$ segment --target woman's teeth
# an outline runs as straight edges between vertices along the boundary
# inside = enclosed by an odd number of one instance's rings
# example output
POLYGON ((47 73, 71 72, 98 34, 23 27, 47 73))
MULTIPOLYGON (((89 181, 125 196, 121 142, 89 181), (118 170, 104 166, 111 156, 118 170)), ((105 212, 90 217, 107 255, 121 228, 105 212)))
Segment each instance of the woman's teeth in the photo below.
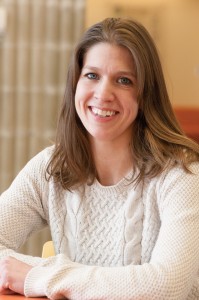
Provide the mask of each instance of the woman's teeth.
POLYGON ((114 115, 117 113, 114 111, 109 111, 103 110, 96 108, 94 108, 93 106, 92 111, 95 115, 97 115, 101 117, 109 117, 114 115))

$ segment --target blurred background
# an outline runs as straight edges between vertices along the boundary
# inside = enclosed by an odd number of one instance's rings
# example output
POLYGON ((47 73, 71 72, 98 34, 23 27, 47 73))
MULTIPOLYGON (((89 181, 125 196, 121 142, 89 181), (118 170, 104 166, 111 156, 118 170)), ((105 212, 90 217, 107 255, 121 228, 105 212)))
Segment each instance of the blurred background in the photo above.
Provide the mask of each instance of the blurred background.
MULTIPOLYGON (((53 143, 59 107, 63 97, 67 69, 71 53, 78 38, 87 27, 104 18, 121 16, 130 17, 139 21, 148 29, 156 42, 162 63, 168 88, 172 103, 181 124, 187 134, 199 142, 199 0, 193 0, 61 0, 0 0, 0 194, 9 186, 13 179, 28 160, 45 147, 53 143)), ((19 251, 33 255, 40 255, 43 242, 51 238, 48 229, 32 237, 19 251)))

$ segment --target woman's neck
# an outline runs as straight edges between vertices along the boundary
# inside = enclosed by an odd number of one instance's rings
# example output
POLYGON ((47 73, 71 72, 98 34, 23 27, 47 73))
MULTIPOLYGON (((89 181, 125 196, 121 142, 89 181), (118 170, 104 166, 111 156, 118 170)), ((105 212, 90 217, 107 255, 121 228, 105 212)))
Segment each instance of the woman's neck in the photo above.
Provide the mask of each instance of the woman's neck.
POLYGON ((132 170, 133 166, 132 152, 131 151, 130 145, 127 144, 126 146, 115 145, 112 143, 105 142, 101 143, 99 142, 91 145, 92 150, 95 164, 98 176, 97 178, 102 185, 108 186, 117 184, 118 182, 132 170))

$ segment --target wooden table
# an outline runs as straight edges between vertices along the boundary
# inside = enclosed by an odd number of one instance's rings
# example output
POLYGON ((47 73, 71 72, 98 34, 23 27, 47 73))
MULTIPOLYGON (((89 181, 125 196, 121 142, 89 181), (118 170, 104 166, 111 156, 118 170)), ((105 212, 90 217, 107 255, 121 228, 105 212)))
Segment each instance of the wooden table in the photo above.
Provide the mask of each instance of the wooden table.
POLYGON ((26 299, 30 300, 34 299, 32 300, 44 300, 48 298, 42 297, 44 298, 40 297, 42 298, 37 297, 39 298, 27 298, 24 296, 16 294, 12 294, 14 295, 0 295, 0 300, 28 300, 26 299))

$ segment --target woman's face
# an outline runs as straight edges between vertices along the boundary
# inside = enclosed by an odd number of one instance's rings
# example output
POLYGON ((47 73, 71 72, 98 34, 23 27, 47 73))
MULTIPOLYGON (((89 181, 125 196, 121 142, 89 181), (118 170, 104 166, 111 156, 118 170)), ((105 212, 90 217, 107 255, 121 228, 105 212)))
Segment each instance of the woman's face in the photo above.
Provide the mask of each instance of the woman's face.
POLYGON ((106 43, 98 43, 90 48, 85 55, 82 70, 77 85, 75 97, 75 105, 77 113, 83 124, 90 136, 94 141, 116 141, 120 142, 124 140, 128 142, 132 139, 132 125, 138 113, 137 90, 138 90, 134 64, 132 56, 129 50, 126 48, 106 43))

